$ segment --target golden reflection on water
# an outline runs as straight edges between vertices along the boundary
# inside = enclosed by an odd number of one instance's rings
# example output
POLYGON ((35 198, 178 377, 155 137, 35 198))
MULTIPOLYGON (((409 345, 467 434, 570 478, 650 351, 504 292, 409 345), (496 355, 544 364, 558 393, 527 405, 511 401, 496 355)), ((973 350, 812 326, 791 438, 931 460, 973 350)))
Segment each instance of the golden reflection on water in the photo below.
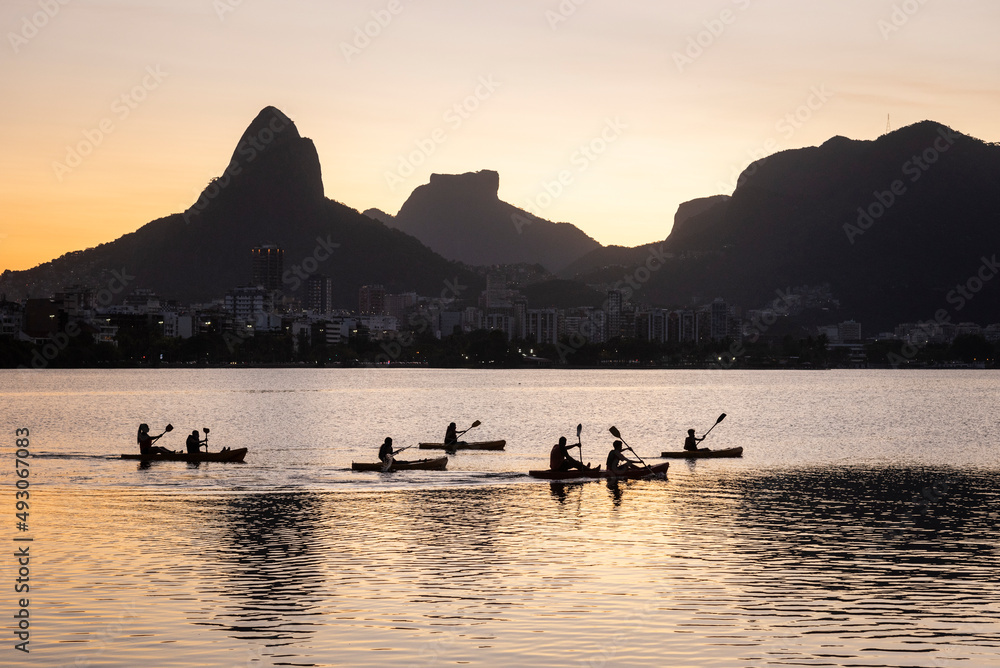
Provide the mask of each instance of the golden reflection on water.
POLYGON ((668 481, 524 483, 430 490, 200 494, 139 492, 47 493, 38 501, 36 624, 39 651, 56 665, 350 665, 354 666, 478 664, 543 666, 616 665, 762 666, 766 665, 989 666, 1000 658, 1000 609, 996 606, 998 473, 910 469, 827 468, 746 475, 675 475, 668 481))

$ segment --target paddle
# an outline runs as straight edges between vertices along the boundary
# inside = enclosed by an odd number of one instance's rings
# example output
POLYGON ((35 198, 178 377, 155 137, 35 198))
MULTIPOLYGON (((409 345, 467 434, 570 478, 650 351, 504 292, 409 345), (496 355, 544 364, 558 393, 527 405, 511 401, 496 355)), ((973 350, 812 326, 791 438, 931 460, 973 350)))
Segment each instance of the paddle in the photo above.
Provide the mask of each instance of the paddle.
POLYGON ((482 424, 479 420, 475 420, 469 428, 463 431, 459 432, 458 431, 458 435, 463 435, 469 431, 481 425, 482 424))
POLYGON ((608 430, 615 438, 621 440, 625 447, 633 453, 641 464, 645 467, 649 475, 660 478, 665 478, 665 474, 658 474, 652 470, 652 469, 634 450, 622 437, 619 430, 614 425, 608 430))
POLYGON ((157 436, 152 438, 151 443, 153 443, 167 433, 173 430, 172 424, 168 424, 165 428, 164 432, 157 436))
POLYGON ((703 441, 707 438, 708 434, 720 423, 726 418, 726 414, 722 413, 715 422, 700 440, 703 441))
POLYGON ((390 452, 385 461, 382 468, 382 472, 386 472, 392 467, 395 462, 394 460, 394 456, 414 446, 407 446, 391 452, 390 452))
MULTIPOLYGON (((158 440, 164 435, 169 432, 173 430, 172 424, 168 424, 165 428, 164 432, 159 435, 152 437, 149 443, 149 447, 152 448, 153 444, 158 440)), ((159 448, 166 452, 173 453, 173 451, 168 450, 165 448, 159 448)))
POLYGON ((203 444, 206 450, 207 453, 208 451, 208 443, 207 443, 210 430, 208 427, 202 429, 205 434, 205 438, 203 444))

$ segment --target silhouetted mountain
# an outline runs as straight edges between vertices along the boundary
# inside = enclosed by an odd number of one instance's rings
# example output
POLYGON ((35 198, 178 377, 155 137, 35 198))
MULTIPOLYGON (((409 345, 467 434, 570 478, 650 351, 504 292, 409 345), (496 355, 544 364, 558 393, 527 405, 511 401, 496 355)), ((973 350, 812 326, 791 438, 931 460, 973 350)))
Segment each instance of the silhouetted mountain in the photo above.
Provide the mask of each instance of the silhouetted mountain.
POLYGON ((371 208, 364 211, 363 215, 367 216, 386 225, 392 226, 394 220, 393 216, 377 208, 371 208))
POLYGON ((6 272, 0 280, 0 290, 12 297, 46 296, 68 284, 89 283, 98 288, 105 286, 115 270, 131 276, 127 292, 136 287, 149 288, 166 297, 188 302, 218 298, 234 287, 251 281, 251 248, 268 242, 284 249, 285 293, 302 294, 303 277, 313 272, 332 277, 335 305, 355 309, 360 285, 381 282, 389 292, 411 290, 437 297, 445 288, 444 282, 459 277, 465 286, 474 278, 454 262, 447 261, 412 237, 373 220, 348 207, 324 197, 319 159, 312 140, 301 137, 295 125, 281 111, 269 106, 258 115, 243 134, 223 174, 210 182, 197 201, 187 212, 158 219, 117 240, 85 251, 78 251, 26 271, 6 272))
MULTIPOLYGON (((821 146, 780 152, 747 167, 733 196, 686 220, 661 246, 675 256, 643 283, 639 300, 667 305, 703 302, 718 296, 751 309, 772 304, 780 292, 796 286, 826 286, 841 308, 828 319, 857 319, 870 334, 903 321, 927 321, 940 311, 953 322, 982 321, 982 325, 1000 320, 996 306, 1000 285, 994 258, 1000 250, 1000 147, 955 132, 940 124, 925 121, 871 141, 854 141, 837 136, 821 146)), ((582 278, 589 283, 602 282, 615 273, 596 271, 582 278)), ((644 260, 634 257, 632 267, 644 260)))
MULTIPOLYGON (((627 247, 611 245, 598 248, 577 259, 558 273, 564 278, 577 278, 602 270, 612 270, 631 267, 643 263, 663 245, 665 241, 658 241, 636 247, 627 247)), ((700 228, 714 223, 725 209, 731 197, 724 195, 717 195, 693 200, 681 204, 675 214, 673 226, 670 233, 674 237, 682 237, 693 233, 700 228), (692 219, 696 221, 693 225, 686 224, 692 219)))
POLYGON ((415 189, 395 217, 385 222, 416 237, 445 257, 474 265, 537 263, 554 272, 601 245, 570 223, 554 223, 537 217, 498 199, 499 174, 493 170, 457 175, 432 174, 429 183, 415 189))

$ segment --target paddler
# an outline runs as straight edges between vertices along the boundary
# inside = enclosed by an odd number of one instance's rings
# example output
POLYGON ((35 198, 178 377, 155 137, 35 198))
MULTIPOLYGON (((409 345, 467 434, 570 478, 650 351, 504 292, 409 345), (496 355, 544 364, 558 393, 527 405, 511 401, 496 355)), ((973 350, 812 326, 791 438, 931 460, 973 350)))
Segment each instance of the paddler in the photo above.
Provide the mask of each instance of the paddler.
POLYGON ((393 442, 390 437, 386 437, 384 442, 380 447, 378 456, 380 461, 385 465, 391 466, 391 461, 394 455, 406 448, 394 451, 392 446, 393 442))
POLYGON ((623 443, 619 440, 614 440, 612 451, 609 451, 606 463, 606 470, 610 473, 615 473, 634 470, 641 468, 634 462, 628 459, 622 451, 623 443))
POLYGON ((684 445, 684 451, 696 451, 700 450, 697 444, 704 440, 705 437, 699 438, 695 438, 695 429, 688 429, 688 435, 685 440, 684 445))
POLYGON ((585 465, 571 456, 568 451, 570 447, 577 447, 575 446, 567 446, 567 441, 566 437, 560 437, 558 443, 551 448, 550 455, 550 469, 554 471, 583 470, 590 469, 590 465, 585 465))
POLYGON ((149 435, 149 425, 143 422, 138 428, 137 439, 140 451, 140 455, 144 457, 161 454, 173 454, 173 451, 167 449, 159 446, 154 446, 153 443, 169 431, 172 430, 172 426, 168 425, 164 432, 157 436, 153 437, 149 435))
POLYGON ((449 446, 453 446, 459 444, 456 422, 451 422, 446 429, 446 434, 444 440, 444 445, 449 446))
POLYGON ((203 440, 199 439, 200 434, 198 430, 194 430, 186 439, 186 447, 188 455, 196 455, 200 453, 201 446, 204 445, 207 453, 207 438, 203 440))

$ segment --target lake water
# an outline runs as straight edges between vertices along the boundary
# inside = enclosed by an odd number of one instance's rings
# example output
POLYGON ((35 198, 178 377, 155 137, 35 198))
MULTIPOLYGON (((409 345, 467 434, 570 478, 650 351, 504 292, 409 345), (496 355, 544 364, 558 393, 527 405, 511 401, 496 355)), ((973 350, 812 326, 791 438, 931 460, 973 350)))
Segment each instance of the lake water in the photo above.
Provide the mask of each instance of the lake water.
MULTIPOLYGON (((15 623, 8 622, 0 664, 47 666, 873 666, 1000 666, 998 387, 996 373, 981 371, 834 371, 798 372, 643 371, 265 370, 0 371, 0 402, 6 459, 0 479, 9 514, 2 530, 9 552, 30 544, 30 655, 16 650, 15 623), (726 412, 703 446, 745 448, 744 458, 671 462, 668 480, 596 481, 555 484, 528 478, 526 470, 547 467, 549 449, 561 434, 574 441, 578 422, 584 460, 604 463, 614 424, 642 458, 660 464, 659 452, 680 449, 687 428, 706 431, 726 412), (463 427, 481 419, 469 440, 507 439, 505 452, 458 452, 443 472, 355 473, 351 461, 373 461, 385 435, 398 447, 441 438, 449 420, 463 427), (246 464, 138 463, 117 458, 136 449, 134 432, 141 421, 159 433, 168 422, 176 428, 158 443, 179 450, 190 430, 210 427, 210 449, 249 447, 246 464), (30 530, 15 529, 15 429, 30 429, 30 530)), ((6 558, 1 606, 8 621, 18 609, 16 558, 6 558)), ((399 458, 428 456, 415 448, 399 458)))

